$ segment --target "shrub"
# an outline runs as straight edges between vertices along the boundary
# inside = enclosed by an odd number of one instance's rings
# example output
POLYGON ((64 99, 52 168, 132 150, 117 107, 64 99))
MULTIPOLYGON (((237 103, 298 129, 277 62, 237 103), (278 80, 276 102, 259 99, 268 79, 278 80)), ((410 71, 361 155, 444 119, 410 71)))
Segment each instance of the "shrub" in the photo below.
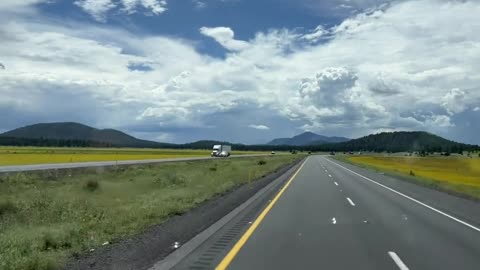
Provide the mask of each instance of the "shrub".
POLYGON ((89 179, 91 180, 86 181, 85 186, 84 186, 87 190, 92 192, 98 189, 100 185, 98 181, 94 179, 89 179))
POLYGON ((415 176, 415 174, 411 169, 409 174, 412 176, 415 176))
POLYGON ((209 170, 212 171, 217 171, 217 168, 215 167, 210 167, 209 170))
POLYGON ((259 166, 264 165, 267 163, 265 160, 261 160, 257 162, 257 165, 261 165, 259 166))
POLYGON ((7 200, 3 201, 0 201, 0 216, 4 216, 2 215, 9 213, 14 213, 16 211, 16 207, 15 206, 11 201, 7 200))
POLYGON ((51 233, 47 233, 43 235, 43 237, 40 249, 44 251, 60 249, 67 249, 72 247, 72 243, 65 237, 62 236, 64 235, 55 235, 51 233))

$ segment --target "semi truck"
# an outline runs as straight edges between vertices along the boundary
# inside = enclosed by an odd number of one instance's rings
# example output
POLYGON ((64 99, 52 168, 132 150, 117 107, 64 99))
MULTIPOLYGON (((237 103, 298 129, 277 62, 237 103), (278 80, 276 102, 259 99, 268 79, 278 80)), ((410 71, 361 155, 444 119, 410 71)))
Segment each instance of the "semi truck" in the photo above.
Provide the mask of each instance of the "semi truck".
POLYGON ((230 156, 231 152, 231 146, 229 145, 214 145, 213 148, 213 150, 211 154, 212 157, 226 157, 230 156))

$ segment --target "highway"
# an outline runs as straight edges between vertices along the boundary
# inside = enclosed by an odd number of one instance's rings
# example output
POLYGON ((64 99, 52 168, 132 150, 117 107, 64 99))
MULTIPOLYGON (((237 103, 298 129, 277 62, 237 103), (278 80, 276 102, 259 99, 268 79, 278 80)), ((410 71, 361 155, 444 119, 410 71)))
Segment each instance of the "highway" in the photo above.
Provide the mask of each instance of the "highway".
MULTIPOLYGON (((44 164, 24 165, 4 166, 0 166, 0 173, 5 172, 11 172, 34 171, 56 169, 86 168, 87 167, 106 167, 111 166, 132 165, 139 164, 162 163, 168 162, 191 161, 198 160, 219 159, 216 157, 189 157, 187 158, 170 158, 158 159, 136 160, 107 161, 91 162, 78 162, 66 163, 44 164)), ((269 155, 267 154, 251 154, 247 155, 233 155, 228 158, 254 157, 257 156, 269 155)))
POLYGON ((449 269, 480 270, 480 203, 459 198, 395 179, 322 156, 310 156, 296 172, 245 227, 240 235, 228 242, 224 228, 183 259, 174 269, 366 269, 405 270, 409 269, 436 270, 449 269), (214 257, 216 248, 221 256, 214 257))

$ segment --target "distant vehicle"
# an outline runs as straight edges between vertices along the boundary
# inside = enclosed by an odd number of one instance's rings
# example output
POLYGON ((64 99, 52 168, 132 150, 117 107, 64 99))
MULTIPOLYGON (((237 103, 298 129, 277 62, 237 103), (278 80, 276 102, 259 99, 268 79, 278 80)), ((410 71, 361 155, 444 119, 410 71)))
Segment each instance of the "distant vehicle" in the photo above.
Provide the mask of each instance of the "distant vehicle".
POLYGON ((351 151, 348 153, 351 155, 355 154, 351 151))
POLYGON ((213 148, 213 150, 211 154, 212 157, 226 157, 230 156, 231 152, 231 146, 229 145, 214 145, 213 148))
POLYGON ((275 151, 271 151, 271 154, 276 154, 275 151))
POLYGON ((330 155, 335 155, 335 152, 330 152, 330 155))

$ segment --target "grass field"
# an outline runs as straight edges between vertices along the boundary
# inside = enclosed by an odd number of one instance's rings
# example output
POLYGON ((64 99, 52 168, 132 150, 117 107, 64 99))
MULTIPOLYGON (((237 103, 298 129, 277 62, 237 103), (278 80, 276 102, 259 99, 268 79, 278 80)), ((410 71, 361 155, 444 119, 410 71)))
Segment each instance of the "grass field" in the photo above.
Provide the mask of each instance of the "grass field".
POLYGON ((184 213, 202 202, 242 184, 248 183, 303 156, 297 155, 279 155, 277 156, 253 157, 238 159, 221 159, 131 166, 127 167, 91 168, 0 175, 0 269, 4 270, 23 269, 32 269, 39 270, 60 268, 67 257, 98 247, 108 241, 119 239, 140 232, 149 226, 163 222, 172 216, 184 213))
POLYGON ((480 199, 480 158, 477 156, 473 158, 461 157, 395 157, 373 156, 352 156, 345 158, 350 162, 379 170, 402 175, 407 177, 411 180, 427 185, 437 187, 443 190, 463 194, 480 199))
MULTIPOLYGON (((166 158, 194 157, 207 156, 212 152, 208 150, 193 150, 171 149, 149 149, 115 148, 59 148, 37 147, 0 147, 0 166, 5 165, 23 165, 36 164, 59 163, 79 162, 100 161, 131 160, 159 159, 166 158)), ((263 152, 243 151, 233 151, 233 155, 252 154, 258 154, 263 152)))

